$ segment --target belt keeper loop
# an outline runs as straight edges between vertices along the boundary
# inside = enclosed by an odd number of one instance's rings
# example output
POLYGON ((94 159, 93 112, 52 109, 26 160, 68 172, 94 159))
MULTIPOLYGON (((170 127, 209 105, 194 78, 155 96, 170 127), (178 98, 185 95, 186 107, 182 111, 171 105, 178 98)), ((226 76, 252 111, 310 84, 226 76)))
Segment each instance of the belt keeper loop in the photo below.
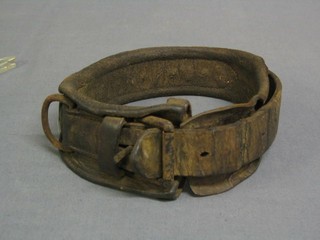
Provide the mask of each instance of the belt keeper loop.
POLYGON ((141 118, 141 122, 145 123, 158 128, 162 130, 162 178, 165 180, 174 180, 174 167, 175 157, 174 146, 172 145, 174 141, 174 126, 169 120, 153 116, 149 116, 142 119, 141 118))
POLYGON ((98 163, 101 169, 102 169, 107 173, 115 177, 120 177, 124 174, 122 170, 117 167, 115 158, 118 149, 119 139, 122 128, 126 122, 124 118, 114 117, 110 117, 106 116, 103 120, 100 126, 98 134, 99 141, 98 148, 98 163))
POLYGON ((164 180, 174 180, 174 171, 175 153, 173 144, 174 142, 174 132, 162 132, 162 170, 163 176, 162 176, 164 180))

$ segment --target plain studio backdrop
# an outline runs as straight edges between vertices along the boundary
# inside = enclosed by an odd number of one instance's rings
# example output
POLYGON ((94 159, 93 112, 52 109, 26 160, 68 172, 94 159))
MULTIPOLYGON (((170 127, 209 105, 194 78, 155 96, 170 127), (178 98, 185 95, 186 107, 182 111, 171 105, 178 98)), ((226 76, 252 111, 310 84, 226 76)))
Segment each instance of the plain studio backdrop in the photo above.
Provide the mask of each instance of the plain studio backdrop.
MULTIPOLYGON (((28 1, 0 0, 0 57, 16 55, 18 67, 0 75, 0 239, 224 239, 319 239, 320 231, 320 161, 319 157, 320 133, 319 79, 320 59, 320 1, 267 1, 263 0, 239 1, 150 1, 146 0, 128 1, 90 1, 82 0, 28 1), (231 191, 219 195, 197 198, 185 192, 175 201, 160 201, 95 185, 77 176, 65 166, 56 150, 50 144, 42 132, 40 117, 41 104, 46 96, 57 91, 58 86, 65 77, 102 58, 123 51, 152 46, 199 46, 220 47, 240 49, 262 56, 269 68, 279 76, 283 84, 283 96, 278 135, 273 145, 263 157, 262 162, 256 173, 231 191)), ((201 112, 211 106, 225 104, 213 99, 191 98, 194 112, 201 112)), ((50 110, 50 119, 53 123, 58 115, 56 106, 50 110)))

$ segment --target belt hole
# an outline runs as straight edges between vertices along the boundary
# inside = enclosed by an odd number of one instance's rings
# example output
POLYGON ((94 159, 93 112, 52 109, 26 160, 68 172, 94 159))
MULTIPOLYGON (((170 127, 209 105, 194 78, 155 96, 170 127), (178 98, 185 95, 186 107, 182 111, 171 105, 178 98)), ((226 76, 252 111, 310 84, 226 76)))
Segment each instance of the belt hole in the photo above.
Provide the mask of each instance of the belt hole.
POLYGON ((203 157, 205 157, 209 155, 209 152, 205 151, 203 152, 201 152, 200 156, 203 157))

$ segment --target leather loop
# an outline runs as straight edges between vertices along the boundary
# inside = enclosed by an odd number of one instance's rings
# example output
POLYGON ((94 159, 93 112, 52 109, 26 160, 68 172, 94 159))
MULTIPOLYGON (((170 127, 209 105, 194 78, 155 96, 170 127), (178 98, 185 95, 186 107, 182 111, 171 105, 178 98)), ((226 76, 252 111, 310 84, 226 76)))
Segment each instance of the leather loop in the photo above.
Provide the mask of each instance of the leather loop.
POLYGON ((98 162, 101 169, 112 176, 117 177, 121 177, 124 173, 120 170, 116 164, 120 160, 115 160, 115 157, 118 151, 119 139, 122 127, 124 126, 125 122, 124 118, 109 117, 105 117, 102 121, 98 132, 99 136, 98 155, 98 162))

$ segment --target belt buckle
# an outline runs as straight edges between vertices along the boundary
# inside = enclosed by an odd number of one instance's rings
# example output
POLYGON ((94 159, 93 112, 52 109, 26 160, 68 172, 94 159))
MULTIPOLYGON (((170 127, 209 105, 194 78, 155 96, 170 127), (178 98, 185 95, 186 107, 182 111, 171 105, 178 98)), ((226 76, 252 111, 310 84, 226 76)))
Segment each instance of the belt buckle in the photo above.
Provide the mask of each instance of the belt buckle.
MULTIPOLYGON (((77 112, 73 103, 62 95, 58 94, 54 94, 47 97, 43 105, 42 112, 42 121, 44 131, 48 138, 60 151, 61 156, 66 165, 73 171, 80 176, 94 183, 125 191, 138 193, 149 197, 163 199, 176 199, 182 191, 185 179, 181 177, 164 177, 152 178, 126 171, 119 167, 123 159, 130 154, 131 158, 135 158, 135 154, 138 149, 131 146, 127 146, 119 151, 118 146, 120 133, 127 123, 123 117, 112 117, 108 116, 103 118, 100 124, 98 136, 99 140, 97 156, 87 156, 64 145, 62 132, 60 132, 60 139, 56 139, 50 129, 48 117, 48 110, 51 102, 60 102, 60 128, 64 129, 64 121, 61 116, 66 115, 66 111, 71 111, 73 115, 77 112)), ((170 98, 167 103, 169 106, 169 111, 162 112, 160 117, 151 115, 143 118, 135 119, 135 121, 148 125, 147 134, 151 132, 156 132, 160 133, 164 132, 169 133, 173 131, 174 127, 173 122, 179 122, 191 115, 189 102, 182 99, 174 99, 170 98), (170 121, 164 118, 170 118, 170 121)), ((156 149, 153 145, 151 149, 156 149)))
POLYGON ((135 120, 149 127, 134 146, 127 146, 118 150, 120 134, 122 129, 127 123, 123 117, 105 117, 101 123, 99 133, 100 137, 98 155, 98 165, 100 166, 103 176, 98 183, 127 191, 135 192, 152 197, 166 199, 176 199, 180 194, 185 181, 184 177, 174 177, 173 168, 174 161, 173 156, 169 154, 172 140, 175 127, 173 122, 178 123, 186 119, 191 116, 191 109, 190 104, 187 100, 181 99, 169 98, 167 104, 173 106, 173 112, 179 107, 175 114, 170 113, 171 116, 166 116, 168 112, 161 113, 166 117, 171 118, 171 120, 157 116, 151 115, 135 120), (153 167, 158 168, 160 165, 159 175, 155 176, 146 169, 142 169, 139 154, 150 154, 151 159, 153 157, 157 158, 153 167), (134 174, 124 170, 120 167, 123 160, 128 155, 140 174, 134 174), (146 144, 148 145, 147 150, 150 153, 142 152, 140 146, 146 144), (166 146, 162 145, 165 141, 166 146), (140 141, 148 141, 143 143, 140 141))

